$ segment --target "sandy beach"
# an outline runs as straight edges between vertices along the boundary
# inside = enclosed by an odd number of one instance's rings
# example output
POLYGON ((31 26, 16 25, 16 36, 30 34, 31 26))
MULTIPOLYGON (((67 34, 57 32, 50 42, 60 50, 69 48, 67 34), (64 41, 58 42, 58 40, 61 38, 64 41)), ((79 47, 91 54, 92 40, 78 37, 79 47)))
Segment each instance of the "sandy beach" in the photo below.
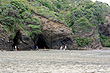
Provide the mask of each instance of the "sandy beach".
POLYGON ((64 50, 66 51, 60 50, 46 50, 40 49, 42 50, 34 51, 0 51, 0 73, 110 73, 110 50, 70 50, 64 50))

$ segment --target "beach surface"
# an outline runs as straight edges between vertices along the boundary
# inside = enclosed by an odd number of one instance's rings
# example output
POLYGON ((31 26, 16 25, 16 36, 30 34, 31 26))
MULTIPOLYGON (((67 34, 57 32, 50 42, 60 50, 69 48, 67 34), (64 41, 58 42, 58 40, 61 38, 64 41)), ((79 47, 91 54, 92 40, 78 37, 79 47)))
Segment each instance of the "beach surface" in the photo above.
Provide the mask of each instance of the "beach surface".
POLYGON ((41 49, 37 51, 0 51, 0 73, 110 73, 110 50, 64 50, 45 50, 41 49))

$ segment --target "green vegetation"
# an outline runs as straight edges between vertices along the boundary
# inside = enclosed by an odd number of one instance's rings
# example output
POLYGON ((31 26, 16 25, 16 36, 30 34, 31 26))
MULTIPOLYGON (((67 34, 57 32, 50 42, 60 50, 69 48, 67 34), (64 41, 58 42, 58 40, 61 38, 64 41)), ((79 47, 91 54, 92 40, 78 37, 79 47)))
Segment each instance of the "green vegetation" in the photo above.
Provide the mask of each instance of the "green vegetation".
POLYGON ((86 32, 86 34, 91 32, 93 27, 93 25, 89 22, 87 18, 83 17, 81 17, 81 18, 77 20, 74 22, 74 26, 71 27, 73 27, 72 31, 75 32, 75 36, 76 38, 75 38, 77 43, 79 47, 81 47, 92 44, 92 41, 90 37, 88 38, 84 37, 82 38, 80 36, 84 35, 86 32), (79 38, 77 37, 79 37, 81 38, 79 38))
POLYGON ((77 42, 79 47, 81 47, 92 44, 92 39, 88 38, 75 38, 76 42, 77 42))
POLYGON ((16 30, 20 29, 24 31, 25 33, 26 34, 30 36, 30 31, 32 33, 36 33, 37 34, 41 33, 40 28, 40 21, 36 18, 33 17, 33 15, 27 6, 20 1, 18 0, 12 0, 8 3, 10 4, 4 4, 0 6, 0 10, 1 8, 0 12, 1 18, 0 18, 3 23, 4 26, 8 26, 6 27, 8 28, 11 33, 12 31, 12 35, 14 35, 13 32, 14 34, 16 30), (31 26, 37 27, 37 29, 32 28, 31 26), (33 30, 28 30, 31 29, 33 30))
POLYGON ((102 35, 101 34, 100 39, 102 46, 106 47, 110 47, 110 38, 105 36, 106 35, 102 35))
MULTIPOLYGON (((73 32, 73 34, 75 30, 76 31, 79 33, 79 30, 81 30, 88 33, 94 26, 97 27, 97 28, 96 32, 98 30, 98 24, 100 23, 104 24, 105 20, 105 15, 109 13, 110 11, 110 6, 108 4, 97 1, 98 2, 93 2, 90 0, 1 0, 0 3, 0 20, 5 23, 2 24, 7 27, 10 31, 14 33, 15 30, 20 29, 22 28, 27 35, 27 32, 29 36, 33 33, 41 33, 40 28, 40 21, 38 19, 34 18, 32 11, 33 11, 40 14, 45 16, 49 18, 49 19, 53 19, 56 20, 61 21, 67 24, 68 26, 73 32), (77 29, 74 29, 73 25, 78 26, 77 29), (31 31, 29 30, 32 29, 31 31)), ((103 45, 105 38, 102 38, 102 35, 101 38, 101 42, 103 46, 109 45, 107 43, 108 43, 110 44, 110 41, 108 41, 108 42, 104 44, 103 45)), ((84 46, 85 41, 79 43, 82 44, 78 46, 84 46)), ((82 40, 82 38, 78 39, 76 40, 82 40)), ((108 38, 106 38, 106 42, 107 41, 108 38)), ((85 44, 87 45, 91 44, 89 43, 90 44, 85 44)), ((77 41, 78 43, 80 42, 78 41, 77 41)))
MULTIPOLYGON (((93 26, 89 21, 87 21, 89 20, 84 17, 80 18, 80 19, 75 21, 74 24, 74 25, 78 26, 77 27, 74 31, 78 32, 79 34, 80 30, 87 33, 90 32, 93 26)), ((74 27, 73 28, 74 30, 74 27)))

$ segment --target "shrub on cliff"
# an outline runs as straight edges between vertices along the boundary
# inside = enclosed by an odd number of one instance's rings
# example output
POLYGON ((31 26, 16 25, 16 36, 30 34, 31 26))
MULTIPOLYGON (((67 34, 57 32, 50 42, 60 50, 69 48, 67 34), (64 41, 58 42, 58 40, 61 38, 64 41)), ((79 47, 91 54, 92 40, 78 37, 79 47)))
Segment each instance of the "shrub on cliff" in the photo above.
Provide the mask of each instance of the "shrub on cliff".
POLYGON ((1 8, 1 12, 2 10, 1 15, 2 19, 1 19, 4 25, 10 26, 15 24, 16 23, 15 20, 18 16, 19 14, 19 12, 17 8, 13 6, 12 6, 9 4, 5 5, 2 5, 1 8))
POLYGON ((2 18, 1 19, 3 25, 4 23, 4 26, 8 26, 8 27, 12 34, 15 33, 14 30, 18 30, 19 29, 23 30, 23 31, 28 33, 28 35, 31 35, 31 33, 36 33, 36 34, 41 32, 40 29, 40 23, 38 19, 35 19, 25 4, 22 4, 22 2, 17 0, 14 0, 10 1, 10 4, 5 4, 1 5, 0 9, 0 13, 2 18), (35 27, 39 27, 39 28, 32 30, 26 29, 30 27, 30 28, 32 27, 27 25, 34 25, 35 27))
POLYGON ((102 46, 106 47, 110 47, 110 38, 105 36, 106 35, 102 35, 101 34, 100 39, 102 46))
POLYGON ((77 37, 75 38, 77 43, 79 47, 82 47, 88 45, 92 45, 92 39, 88 38, 82 38, 84 37, 80 38, 77 37))
POLYGON ((18 9, 20 13, 27 11, 28 9, 26 5, 21 3, 21 2, 17 0, 13 0, 9 3, 14 6, 18 9))
POLYGON ((91 30, 93 26, 92 25, 89 21, 87 21, 89 20, 84 17, 83 17, 78 20, 74 22, 73 29, 78 33, 76 34, 81 34, 79 32, 81 31, 85 33, 87 33, 91 30))

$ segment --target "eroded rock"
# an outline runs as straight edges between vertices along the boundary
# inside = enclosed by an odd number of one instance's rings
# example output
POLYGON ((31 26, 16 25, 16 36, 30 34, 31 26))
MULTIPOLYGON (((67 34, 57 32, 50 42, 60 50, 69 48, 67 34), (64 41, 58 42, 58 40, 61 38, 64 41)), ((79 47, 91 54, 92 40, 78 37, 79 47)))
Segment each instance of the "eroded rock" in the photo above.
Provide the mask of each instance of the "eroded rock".
MULTIPOLYGON (((15 42, 17 42, 14 44, 14 41, 13 41, 14 37, 12 38, 10 37, 11 32, 8 32, 3 28, 3 25, 0 24, 0 49, 4 49, 4 50, 13 50, 14 49, 14 46, 19 46, 17 47, 19 50, 30 50, 30 49, 34 49, 34 44, 32 40, 30 37, 26 36, 25 34, 22 34, 21 37, 22 37, 22 41, 20 41, 20 39, 18 39, 18 37, 17 38, 15 38, 16 39, 15 42), (22 41, 26 42, 27 44, 23 43, 22 41), (13 46, 13 49, 12 46, 13 46), (13 44, 14 44, 14 45, 13 44)), ((15 32, 15 35, 16 35, 16 32, 15 32)))
POLYGON ((105 19, 107 21, 103 24, 100 23, 99 26, 99 31, 100 35, 104 35, 108 37, 110 37, 110 14, 108 15, 107 15, 105 19))
POLYGON ((39 21, 40 19, 42 23, 41 28, 42 34, 45 40, 48 47, 52 49, 59 49, 61 45, 62 46, 65 46, 66 45, 68 49, 77 49, 77 45, 73 35, 70 29, 63 23, 57 21, 49 20, 48 18, 44 17, 40 16, 42 15, 37 15, 36 13, 35 17, 39 19, 39 21))
POLYGON ((32 39, 29 37, 25 35, 22 35, 22 39, 25 43, 26 41, 26 44, 21 41, 20 42, 18 46, 19 50, 27 50, 36 49, 34 47, 34 43, 32 39))
POLYGON ((76 21, 74 25, 73 26, 74 31, 73 31, 77 39, 77 44, 78 42, 79 49, 98 49, 103 46, 101 44, 100 42, 99 33, 98 35, 98 30, 95 26, 91 25, 92 24, 88 22, 86 18, 82 18, 82 19, 76 21), (83 20, 82 21, 82 22, 79 21, 83 20))
POLYGON ((0 49, 2 49, 9 50, 11 46, 11 42, 9 42, 9 36, 8 38, 9 33, 4 29, 3 25, 0 24, 0 49))

